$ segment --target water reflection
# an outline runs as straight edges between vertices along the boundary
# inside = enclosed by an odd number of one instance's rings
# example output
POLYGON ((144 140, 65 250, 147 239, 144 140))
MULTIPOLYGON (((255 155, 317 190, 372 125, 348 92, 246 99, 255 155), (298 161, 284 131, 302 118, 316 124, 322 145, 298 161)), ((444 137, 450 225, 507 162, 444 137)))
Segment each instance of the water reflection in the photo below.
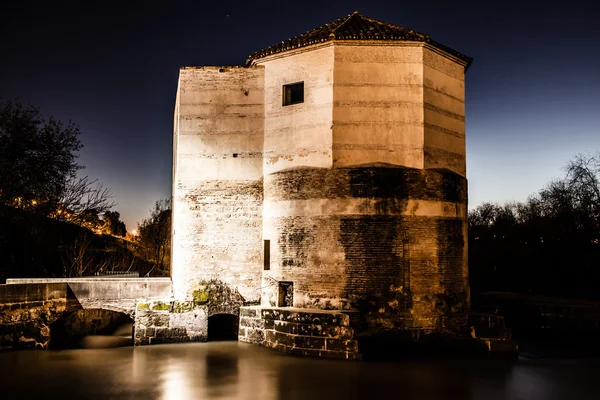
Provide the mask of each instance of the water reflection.
POLYGON ((349 362, 291 357, 260 347, 234 342, 186 344, 105 349, 17 352, 0 354, 0 376, 2 399, 41 398, 130 399, 258 399, 265 400, 288 399, 386 399, 395 398, 424 400, 439 399, 493 400, 498 399, 595 399, 600 362, 593 360, 523 360, 513 361, 491 360, 408 360, 392 363, 349 362))
POLYGON ((189 384, 190 377, 187 374, 186 370, 181 364, 174 362, 167 363, 163 372, 160 377, 162 394, 161 398, 164 400, 172 400, 189 399, 194 398, 192 391, 193 386, 189 384))

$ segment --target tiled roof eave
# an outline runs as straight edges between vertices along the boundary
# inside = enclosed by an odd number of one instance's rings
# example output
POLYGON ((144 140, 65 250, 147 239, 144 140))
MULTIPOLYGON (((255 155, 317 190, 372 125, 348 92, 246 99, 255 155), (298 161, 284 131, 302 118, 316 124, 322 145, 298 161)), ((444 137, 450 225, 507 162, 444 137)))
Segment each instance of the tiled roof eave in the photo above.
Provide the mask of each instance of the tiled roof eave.
POLYGON ((256 52, 249 56, 247 63, 249 65, 254 61, 272 55, 331 41, 345 41, 349 40, 358 41, 409 41, 428 44, 462 61, 466 67, 472 62, 471 58, 433 40, 429 36, 413 30, 367 17, 356 11, 350 15, 338 19, 302 34, 256 52))
POLYGON ((388 44, 390 45, 401 44, 406 45, 412 43, 416 46, 426 44, 459 60, 467 69, 472 62, 472 58, 456 51, 448 47, 431 40, 424 40, 420 41, 401 39, 374 39, 372 38, 359 40, 342 38, 336 38, 313 43, 296 46, 292 48, 280 49, 266 49, 255 53, 248 57, 245 65, 248 66, 261 59, 276 55, 283 55, 288 52, 294 53, 298 50, 303 49, 307 51, 322 47, 321 45, 328 43, 332 44, 337 43, 341 44, 360 43, 365 45, 370 43, 382 45, 388 44))

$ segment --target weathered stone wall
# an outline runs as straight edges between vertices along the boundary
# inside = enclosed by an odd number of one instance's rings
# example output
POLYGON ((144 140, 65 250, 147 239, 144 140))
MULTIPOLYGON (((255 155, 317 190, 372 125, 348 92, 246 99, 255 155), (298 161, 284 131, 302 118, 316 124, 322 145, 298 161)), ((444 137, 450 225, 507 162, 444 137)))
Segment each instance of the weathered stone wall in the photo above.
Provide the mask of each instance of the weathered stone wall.
POLYGON ((465 155, 466 151, 465 140, 464 63, 430 46, 416 43, 403 43, 387 44, 368 42, 339 42, 335 43, 333 123, 333 166, 345 166, 380 162, 419 168, 446 168, 466 177, 465 155))
POLYGON ((332 119, 334 58, 333 46, 329 44, 324 46, 317 46, 308 51, 303 49, 257 61, 265 67, 265 106, 264 171, 265 175, 284 169, 298 166, 331 167, 332 119), (283 85, 304 82, 304 103, 283 106, 283 85))
POLYGON ((106 278, 85 277, 81 278, 28 278, 8 279, 6 287, 21 286, 26 287, 29 292, 39 285, 43 285, 67 284, 69 295, 73 302, 77 303, 77 308, 82 309, 100 308, 124 313, 133 318, 135 310, 135 304, 138 299, 146 299, 170 297, 172 292, 172 284, 170 278, 106 278))
POLYGON ((306 309, 359 310, 363 318, 361 329, 368 331, 403 329, 441 329, 442 315, 468 310, 469 300, 466 242, 467 201, 464 156, 464 62, 421 42, 362 42, 338 40, 267 56, 256 61, 258 67, 239 69, 212 67, 182 69, 176 103, 174 173, 173 274, 175 297, 180 300, 193 298, 198 283, 218 278, 229 288, 238 290, 245 303, 261 301, 263 307, 281 306, 292 298, 290 305, 306 309), (283 86, 304 81, 304 102, 292 105, 283 105, 283 86), (249 155, 242 163, 239 159, 241 153, 249 155))
POLYGON ((393 329, 397 327, 433 328, 439 326, 441 316, 445 313, 465 310, 468 302, 468 283, 463 273, 466 268, 465 236, 467 187, 464 177, 446 170, 426 170, 398 167, 381 166, 375 167, 324 169, 294 169, 270 175, 265 182, 265 214, 272 222, 273 235, 271 254, 271 269, 263 272, 262 306, 277 306, 278 281, 294 282, 294 307, 330 309, 359 309, 367 316, 369 328, 393 329))
POLYGON ((134 345, 148 345, 185 342, 206 341, 207 337, 207 306, 194 303, 193 301, 185 302, 175 301, 171 299, 157 300, 149 302, 139 302, 136 308, 135 318, 134 345))
POLYGON ((297 355, 358 360, 362 358, 358 350, 358 343, 354 338, 354 331, 350 324, 350 316, 339 312, 286 308, 268 308, 253 306, 255 307, 242 307, 240 314, 240 323, 239 340, 245 342, 264 345, 282 352, 297 355))
POLYGON ((197 282, 189 301, 181 301, 173 298, 153 301, 141 301, 137 303, 135 314, 135 345, 143 345, 182 342, 206 341, 208 337, 208 331, 209 317, 219 314, 227 314, 239 316, 241 307, 244 303, 244 299, 241 294, 222 281, 217 280, 197 282))
POLYGON ((423 93, 424 115, 424 168, 446 168, 466 177, 465 109, 465 75, 464 66, 456 63, 432 48, 424 48, 423 53, 423 93))
POLYGON ((239 291, 247 301, 258 301, 262 260, 262 209, 263 187, 262 182, 264 107, 264 67, 241 68, 237 67, 199 67, 181 69, 177 96, 174 147, 172 273, 174 294, 177 299, 190 299, 196 282, 218 278, 239 291))
POLYGON ((117 318, 120 312, 124 317, 134 319, 136 302, 140 299, 171 297, 171 281, 167 278, 77 278, 51 279, 10 279, 6 285, 0 285, 0 349, 48 348, 53 332, 60 328, 63 339, 74 336, 87 330, 101 329, 109 325, 113 317, 117 318))
POLYGON ((423 98, 423 48, 413 43, 384 45, 380 42, 351 42, 336 41, 335 48, 333 123, 333 167, 352 166, 378 162, 417 168, 423 168, 423 127, 424 121, 423 98))
POLYGON ((50 324, 64 314, 69 307, 67 300, 67 285, 63 283, 55 283, 49 284, 37 283, 39 284, 15 285, 0 285, 0 350, 17 349, 26 349, 30 348, 43 349, 47 348, 50 340, 50 324))
POLYGON ((112 334, 115 329, 119 327, 117 324, 130 321, 132 323, 134 321, 125 314, 109 310, 101 309, 85 309, 78 310, 64 317, 64 330, 68 337, 86 334, 92 335, 99 334, 112 334))
POLYGON ((258 62, 265 66, 265 141, 263 238, 270 240, 270 262, 263 274, 261 305, 266 306, 282 305, 280 282, 293 283, 293 307, 325 309, 360 309, 366 317, 365 329, 425 328, 440 329, 442 314, 467 310, 469 300, 466 251, 467 205, 464 157, 464 64, 421 43, 397 42, 391 43, 344 41, 337 40, 333 44, 317 45, 266 57, 258 62), (282 85, 297 81, 305 81, 305 103, 282 107, 282 85), (462 163, 453 156, 426 162, 427 148, 453 153, 463 156, 462 163), (463 134, 459 141, 436 135, 451 129, 463 134), (304 139, 315 143, 308 153, 302 145, 304 139), (312 111, 311 120, 304 116, 312 111))

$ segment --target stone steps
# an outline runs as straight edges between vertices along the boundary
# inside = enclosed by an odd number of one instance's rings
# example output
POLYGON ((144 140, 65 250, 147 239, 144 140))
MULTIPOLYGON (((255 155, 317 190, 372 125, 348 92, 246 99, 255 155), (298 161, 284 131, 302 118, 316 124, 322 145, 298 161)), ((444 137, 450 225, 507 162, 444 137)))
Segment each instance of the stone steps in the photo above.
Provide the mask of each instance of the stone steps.
POLYGON ((307 309, 283 308, 242 307, 240 311, 240 320, 239 341, 260 344, 289 354, 343 359, 360 360, 362 357, 358 349, 358 342, 354 338, 354 330, 350 326, 350 319, 349 315, 336 311, 328 311, 307 309))

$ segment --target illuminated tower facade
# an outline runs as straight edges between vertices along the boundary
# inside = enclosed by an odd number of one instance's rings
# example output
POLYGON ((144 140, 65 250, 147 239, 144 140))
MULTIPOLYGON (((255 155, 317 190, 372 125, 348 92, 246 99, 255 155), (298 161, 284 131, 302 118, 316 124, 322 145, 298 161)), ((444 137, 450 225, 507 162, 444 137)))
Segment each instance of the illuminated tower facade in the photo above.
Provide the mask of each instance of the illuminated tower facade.
POLYGON ((467 259, 467 190, 465 152, 465 71, 472 59, 432 40, 426 35, 355 13, 251 55, 245 67, 193 67, 180 70, 175 117, 173 196, 173 257, 172 274, 175 298, 190 298, 198 281, 218 280, 238 291, 247 303, 270 307, 292 307, 309 310, 335 310, 358 313, 364 331, 411 329, 437 330, 444 315, 469 310, 469 293, 467 259))

